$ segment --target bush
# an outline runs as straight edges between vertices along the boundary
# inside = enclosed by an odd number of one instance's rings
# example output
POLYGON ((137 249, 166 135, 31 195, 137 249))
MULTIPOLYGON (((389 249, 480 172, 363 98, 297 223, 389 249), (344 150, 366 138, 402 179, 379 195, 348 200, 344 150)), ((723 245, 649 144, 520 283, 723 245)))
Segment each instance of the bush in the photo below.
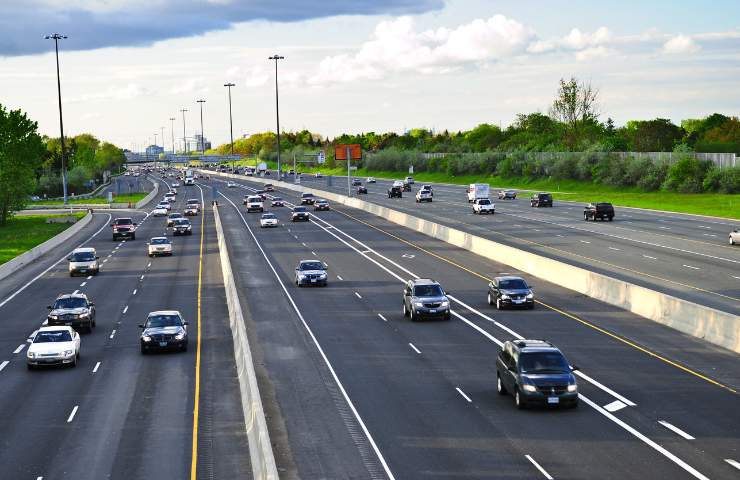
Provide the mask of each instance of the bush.
POLYGON ((701 161, 689 156, 679 160, 668 169, 667 177, 663 185, 663 190, 674 191, 678 191, 684 193, 694 193, 702 191, 703 188, 702 183, 708 171, 712 169, 714 165, 712 161, 701 161))
POLYGON ((637 182, 638 189, 639 188, 646 191, 654 191, 659 190, 665 181, 669 167, 669 165, 664 162, 654 164, 651 160, 646 160, 650 164, 647 168, 644 173, 637 182))
POLYGON ((740 193, 740 167, 720 169, 714 166, 707 174, 703 182, 703 189, 706 191, 716 192, 730 194, 740 193))

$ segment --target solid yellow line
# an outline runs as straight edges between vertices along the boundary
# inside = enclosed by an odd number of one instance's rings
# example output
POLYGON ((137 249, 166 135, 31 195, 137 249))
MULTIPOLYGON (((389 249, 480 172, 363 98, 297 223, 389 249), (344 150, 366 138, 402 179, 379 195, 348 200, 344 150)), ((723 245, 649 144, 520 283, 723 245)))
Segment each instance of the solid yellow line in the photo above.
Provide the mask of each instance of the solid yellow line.
MULTIPOLYGON (((721 388, 725 389, 733 393, 738 393, 735 389, 699 373, 647 349, 627 339, 574 315, 536 299, 536 303, 600 332, 607 335, 652 357, 721 388)), ((484 275, 479 273, 453 261, 428 250, 412 242, 408 241, 382 229, 357 218, 345 212, 335 209, 335 211, 408 245, 463 270, 488 282, 492 280, 484 275)))
POLYGON ((202 297, 201 293, 202 287, 203 251, 205 220, 206 207, 203 205, 201 211, 201 224, 200 247, 198 277, 197 302, 197 328, 195 374, 195 382, 192 439, 191 474, 190 476, 191 480, 197 480, 198 431, 199 419, 200 368, 201 362, 201 317, 202 297))

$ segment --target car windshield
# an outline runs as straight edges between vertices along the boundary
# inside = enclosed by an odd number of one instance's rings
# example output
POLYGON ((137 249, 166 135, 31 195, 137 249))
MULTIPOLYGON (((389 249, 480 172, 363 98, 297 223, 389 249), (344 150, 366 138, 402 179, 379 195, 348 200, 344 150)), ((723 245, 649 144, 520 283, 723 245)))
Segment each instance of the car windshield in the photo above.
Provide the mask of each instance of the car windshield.
POLYGON ((72 262, 86 262, 95 260, 95 256, 93 252, 77 252, 72 254, 71 259, 72 262))
POLYGON ((558 352, 532 352, 528 353, 524 353, 520 355, 520 363, 522 373, 565 373, 569 371, 569 367, 563 355, 558 352))
POLYGON ((87 306, 87 303, 85 299, 80 297, 69 297, 67 298, 63 298, 56 300, 53 306, 53 309, 68 309, 83 308, 87 306))
POLYGON ((169 218, 172 219, 176 219, 182 217, 182 214, 178 213, 172 213, 174 214, 170 214, 169 218))
POLYGON ((179 226, 186 226, 190 225, 190 222, 186 219, 177 219, 176 221, 175 219, 174 225, 179 226))
POLYGON ((195 199, 190 199, 189 201, 188 199, 186 203, 189 205, 195 205, 199 204, 199 200, 195 199))
POLYGON ((261 202, 261 198, 258 196, 252 196, 248 198, 248 201, 253 202, 261 202))
POLYGON ((526 282, 522 279, 508 279, 499 281, 499 289, 512 289, 514 290, 519 289, 527 289, 529 288, 526 282))
POLYGON ((305 212, 308 210, 304 207, 296 207, 292 210, 295 212, 305 212))
POLYGON ((276 215, 269 213, 262 215, 262 219, 274 219, 276 215))
POLYGON ((35 337, 33 343, 42 343, 63 342, 67 342, 72 341, 71 335, 68 330, 56 330, 54 331, 49 331, 39 332, 35 337))
POLYGON ((481 205, 487 205, 491 204, 490 200, 486 199, 482 199, 484 200, 480 200, 477 202, 481 205))
POLYGON ((132 223, 133 223, 131 219, 117 219, 115 222, 116 225, 132 225, 132 223))
POLYGON ((163 245, 168 244, 171 242, 166 238, 153 238, 150 243, 154 245, 163 245))
POLYGON ((273 202, 278 201, 282 201, 282 198, 280 197, 273 197, 273 202))
POLYGON ((441 287, 438 285, 420 285, 414 287, 414 296, 419 297, 435 297, 442 296, 443 294, 441 287))
POLYGON ((304 271, 309 270, 323 270, 323 264, 320 262, 303 262, 305 263, 301 263, 299 268, 304 271))
POLYGON ((146 324, 146 328, 156 328, 176 326, 182 326, 182 322, 181 318, 177 315, 159 315, 155 316, 149 317, 146 324))
POLYGON ((313 197, 313 194, 309 193, 306 193, 302 194, 302 197, 305 198, 309 198, 313 197))
POLYGON ((324 204, 329 203, 325 200, 317 200, 316 204, 317 203, 320 204, 324 204))

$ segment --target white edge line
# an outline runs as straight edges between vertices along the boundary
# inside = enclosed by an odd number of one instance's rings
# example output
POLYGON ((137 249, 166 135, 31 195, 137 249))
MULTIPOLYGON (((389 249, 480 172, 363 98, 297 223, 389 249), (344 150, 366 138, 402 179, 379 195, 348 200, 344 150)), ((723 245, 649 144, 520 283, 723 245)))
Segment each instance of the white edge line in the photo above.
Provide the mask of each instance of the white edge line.
POLYGON ((341 276, 337 275, 338 280, 343 280, 343 278, 341 276))
POLYGON ((113 329, 109 337, 111 340, 115 336, 116 330, 117 329, 113 329))
POLYGON ((275 269, 247 222, 243 215, 232 201, 222 193, 218 193, 223 197, 234 207, 250 234, 288 299, 291 305, 304 326, 325 363, 344 398, 379 460, 389 480, 395 480, 395 477, 389 468, 385 459, 374 439, 358 412, 340 380, 337 374, 315 335, 303 316, 300 310, 290 294, 278 273, 275 269))
POLYGON ((360 299, 362 299, 362 297, 359 293, 355 291, 356 292, 354 292, 356 296, 360 299))
POLYGON ((725 463, 726 462, 737 469, 740 470, 740 462, 737 461, 733 459, 724 459, 725 463))
POLYGON ((550 480, 554 480, 552 476, 548 474, 548 473, 538 462, 533 459, 530 455, 526 454, 525 457, 526 458, 544 475, 546 479, 550 480))
POLYGON ((572 372, 585 380, 621 401, 627 405, 633 407, 637 405, 625 397, 617 393, 579 370, 572 372))
POLYGON ((136 295, 138 290, 136 289, 134 289, 133 294, 134 295, 136 295))
POLYGON ((383 321, 387 322, 387 320, 382 314, 378 313, 378 315, 383 321))
POLYGON ((468 396, 458 387, 456 387, 456 391, 469 403, 472 403, 472 399, 468 396))
POLYGON ((421 352, 414 344, 409 342, 408 344, 417 354, 421 354, 421 352))
POLYGON ((2 371, 10 362, 6 360, 1 363, 0 364, 0 371, 2 371))
POLYGON ((123 310, 123 314, 125 314, 128 310, 129 307, 128 306, 127 304, 123 310))
POLYGON ((695 438, 689 434, 677 427, 664 420, 659 420, 658 423, 682 437, 687 440, 694 440, 695 438))
POLYGON ((76 405, 75 405, 67 420, 67 423, 71 423, 73 420, 78 410, 78 406, 76 405))

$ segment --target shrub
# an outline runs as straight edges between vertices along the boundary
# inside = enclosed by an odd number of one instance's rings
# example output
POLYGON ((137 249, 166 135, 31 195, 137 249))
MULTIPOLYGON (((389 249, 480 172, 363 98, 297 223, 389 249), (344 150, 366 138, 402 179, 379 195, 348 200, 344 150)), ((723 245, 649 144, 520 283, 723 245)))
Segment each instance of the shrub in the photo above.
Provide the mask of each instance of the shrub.
POLYGON ((709 191, 729 194, 740 193, 740 167, 720 169, 715 167, 709 171, 704 179, 702 187, 705 191, 709 191))

